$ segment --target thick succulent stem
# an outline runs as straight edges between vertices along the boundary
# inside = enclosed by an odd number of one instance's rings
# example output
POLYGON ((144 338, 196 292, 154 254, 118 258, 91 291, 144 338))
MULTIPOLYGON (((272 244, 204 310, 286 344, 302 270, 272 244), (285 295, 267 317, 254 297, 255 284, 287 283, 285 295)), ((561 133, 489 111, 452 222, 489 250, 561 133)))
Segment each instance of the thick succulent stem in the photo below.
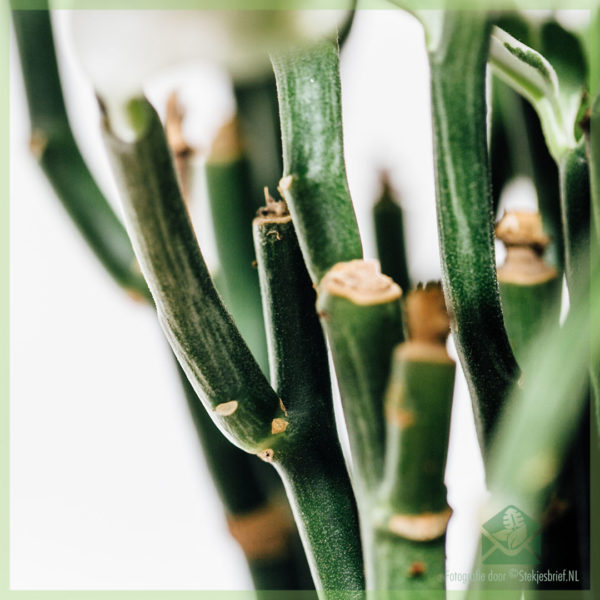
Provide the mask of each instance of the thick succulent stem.
POLYGON ((254 221, 254 235, 266 323, 272 384, 281 399, 285 417, 273 420, 272 431, 282 440, 269 457, 273 461, 285 484, 304 543, 317 589, 334 590, 362 590, 364 583, 357 512, 348 475, 335 429, 326 347, 315 309, 315 293, 304 264, 292 222, 284 203, 273 201, 267 196, 267 205, 254 221))
MULTIPOLYGON (((590 351, 599 352, 600 338, 590 334, 590 322, 597 322, 600 317, 600 296, 589 296, 589 280, 580 282, 571 294, 571 307, 563 327, 542 327, 536 339, 531 343, 523 367, 523 378, 520 385, 514 387, 490 449, 488 464, 488 484, 492 495, 483 515, 484 521, 512 504, 539 522, 548 504, 549 494, 553 491, 564 460, 565 451, 575 435, 580 419, 584 418, 587 394, 587 375, 590 351), (563 353, 556 352, 556 348, 569 348, 569 360, 565 361, 563 353)), ((593 282, 600 278, 600 263, 595 262, 591 272, 593 282)), ((481 597, 474 593, 469 598, 481 597)))
POLYGON ((144 275, 152 293, 163 329, 183 369, 217 425, 237 445, 250 453, 259 453, 269 446, 272 419, 284 416, 278 398, 265 379, 215 289, 199 249, 179 188, 162 126, 153 108, 143 98, 129 102, 128 109, 137 138, 130 142, 123 141, 110 132, 110 123, 105 122, 105 141, 120 188, 129 232, 144 275))
POLYGON ((586 152, 585 140, 582 138, 574 149, 565 154, 558 163, 560 179, 561 208, 565 246, 565 272, 569 289, 573 289, 578 286, 577 279, 582 277, 587 278, 589 271, 589 255, 586 251, 588 247, 590 230, 590 180, 588 160, 586 152), (581 260, 588 260, 584 264, 581 260))
POLYGON ((392 350, 403 338, 401 306, 400 302, 401 290, 390 278, 380 273, 377 261, 356 260, 335 265, 319 284, 317 307, 329 341, 342 401, 353 461, 353 480, 358 495, 362 496, 379 481, 382 473, 385 442, 385 428, 383 412, 383 400, 389 374, 392 350))
POLYGON ((363 257, 361 241, 346 178, 343 148, 338 49, 336 42, 325 40, 309 47, 304 47, 273 55, 272 60, 277 82, 283 147, 284 175, 279 185, 280 191, 287 203, 294 222, 305 261, 313 282, 317 284, 326 272, 336 263, 363 257))
POLYGON ((135 296, 149 298, 148 289, 140 272, 129 240, 123 226, 95 182, 80 153, 70 128, 63 98, 56 59, 49 10, 14 10, 12 14, 31 121, 31 137, 30 148, 64 207, 96 256, 115 281, 135 296))
POLYGON ((503 323, 496 275, 493 239, 493 221, 486 139, 485 75, 490 26, 484 14, 466 11, 452 11, 445 14, 442 36, 436 48, 430 50, 438 220, 445 297, 452 320, 453 335, 471 393, 482 449, 488 444, 506 395, 518 372, 503 323))
MULTIPOLYGON (((542 253, 549 240, 542 230, 540 214, 511 212, 505 215, 496 228, 496 235, 507 245, 507 260, 498 272, 505 321, 511 345, 521 365, 525 362, 532 342, 540 332, 540 327, 558 328, 561 292, 561 283, 555 270, 544 262, 542 253)), ((589 479, 585 467, 589 453, 589 414, 579 424, 575 443, 564 463, 553 493, 554 497, 547 511, 548 515, 543 525, 542 570, 578 570, 580 578, 584 579, 588 570, 585 558, 590 539, 579 524, 588 523, 589 502, 586 490, 589 479)), ((537 588, 552 587, 558 584, 540 582, 537 588)))
POLYGON ((389 276, 406 292, 411 288, 406 252, 403 210, 401 205, 395 199, 389 183, 385 177, 383 183, 383 189, 380 197, 373 207, 373 214, 378 255, 381 265, 381 269, 384 274, 389 276))
POLYGON ((592 213, 594 232, 596 239, 600 241, 600 92, 592 103, 590 115, 590 130, 588 139, 589 143, 589 159, 590 167, 591 199, 592 213))
POLYGON ((386 397, 385 415, 387 427, 384 477, 374 499, 373 563, 367 571, 372 574, 375 590, 445 590, 445 532, 451 512, 447 503, 444 479, 456 363, 448 356, 445 346, 449 325, 440 286, 429 284, 410 293, 405 302, 410 340, 396 347, 386 397))
POLYGON ((215 425, 193 389, 181 367, 177 363, 177 368, 188 406, 196 428, 206 462, 225 510, 230 531, 244 552, 255 588, 259 590, 285 590, 306 589, 306 584, 298 550, 295 545, 296 534, 289 508, 282 497, 278 497, 275 491, 265 484, 266 476, 274 473, 268 465, 237 448, 227 440, 215 425))
POLYGON ((251 195, 251 185, 249 175, 249 165, 241 147, 236 122, 229 122, 218 133, 205 166, 206 182, 220 267, 221 284, 217 286, 243 337, 263 371, 268 374, 267 351, 258 275, 253 265, 255 255, 252 237, 252 223, 256 210, 251 195))
POLYGON ((263 189, 265 185, 275 187, 282 173, 282 164, 281 141, 276 84, 272 74, 261 81, 245 82, 234 82, 234 94, 236 102, 241 135, 247 163, 248 188, 246 191, 250 205, 254 207, 254 212, 263 204, 263 189))
POLYGON ((550 236, 550 244, 546 256, 550 263, 557 268, 558 273, 564 272, 564 243, 561 213, 559 171, 556 164, 546 146, 542 129, 539 118, 534 109, 525 99, 521 98, 520 103, 525 116, 527 135, 530 143, 533 167, 532 177, 537 191, 538 207, 541 213, 544 228, 550 236))
MULTIPOLYGON (((590 130, 588 139, 589 147, 590 181, 592 220, 591 238, 594 242, 593 247, 597 249, 600 244, 600 90, 591 106, 590 130)), ((600 354, 591 354, 591 379, 598 428, 600 432, 600 354)), ((597 10, 597 20, 600 27, 600 10, 597 10)), ((591 256, 597 261, 598 254, 591 256)), ((598 325, 593 323, 591 328, 593 328, 598 325)))
POLYGON ((549 241, 542 229, 542 222, 540 213, 531 213, 512 211, 505 214, 496 227, 496 236, 506 244, 506 261, 498 271, 498 278, 505 324, 511 346, 520 364, 524 358, 529 344, 539 331, 540 326, 553 324, 558 328, 561 290, 561 283, 556 270, 544 261, 542 254, 549 241), (551 309, 555 312, 551 315, 545 314, 551 309))

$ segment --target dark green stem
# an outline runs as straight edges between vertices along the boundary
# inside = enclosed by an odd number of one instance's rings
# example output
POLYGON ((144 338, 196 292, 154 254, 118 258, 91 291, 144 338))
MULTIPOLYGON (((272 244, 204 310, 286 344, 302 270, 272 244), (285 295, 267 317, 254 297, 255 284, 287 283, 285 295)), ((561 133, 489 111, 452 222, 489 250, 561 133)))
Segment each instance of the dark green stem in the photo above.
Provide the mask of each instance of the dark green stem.
POLYGON ((550 154, 546 145, 543 132, 539 118, 533 107, 522 97, 520 103, 524 113, 528 139, 530 144, 533 169, 532 177, 537 192, 538 206, 541 213, 544 228, 550 236, 551 242, 547 253, 548 259, 557 269, 560 274, 564 271, 564 243, 561 210, 559 174, 556 163, 550 154))
POLYGON ((382 194, 374 206, 373 211, 378 256, 381 264, 381 269, 383 273, 389 276, 406 292, 410 289, 410 280, 406 254, 404 220, 402 206, 394 199, 391 188, 388 182, 384 180, 382 194))
POLYGON ((291 219, 283 203, 270 202, 254 222, 254 235, 266 323, 272 384, 283 402, 285 417, 274 420, 272 430, 279 439, 270 457, 283 479, 304 543, 317 589, 334 590, 362 590, 364 582, 356 506, 335 428, 326 347, 315 309, 315 293, 305 266, 291 219))
POLYGON ((506 395, 518 372, 503 323, 496 275, 492 225, 493 221, 486 139, 485 75, 490 26, 485 15, 474 12, 453 11, 446 13, 442 37, 437 48, 430 52, 438 222, 442 261, 444 293, 452 319, 453 335, 473 400, 476 421, 482 449, 488 444, 506 395))
POLYGON ((364 496, 367 491, 380 481, 383 467, 385 440, 385 428, 383 410, 383 401, 390 370, 392 350, 403 338, 401 305, 400 301, 401 289, 390 278, 379 273, 375 263, 355 260, 337 265, 324 277, 319 287, 317 307, 329 341, 341 396, 353 460, 353 481, 359 497, 364 496))
POLYGON ((511 282, 500 281, 500 290, 506 327, 512 348, 520 364, 531 340, 533 339, 542 325, 548 325, 550 320, 544 320, 544 313, 551 309, 555 312, 552 321, 557 328, 559 321, 559 312, 560 306, 552 300, 560 296, 561 290, 561 281, 555 276, 541 283, 529 285, 523 285, 511 282))
POLYGON ((544 248, 549 244, 549 238, 544 231, 540 212, 507 211, 495 227, 496 237, 506 245, 506 257, 504 263, 498 270, 498 278, 505 324, 511 346, 520 365, 524 359, 530 343, 536 336, 541 326, 559 327, 560 302, 562 287, 562 279, 555 268, 546 263, 543 257, 544 248))
POLYGON ((308 270, 314 283, 318 283, 325 273, 336 263, 362 257, 361 241, 346 178, 343 148, 338 47, 334 41, 323 41, 313 46, 289 51, 272 56, 278 91, 283 144, 284 176, 280 183, 280 190, 290 209, 308 270))
MULTIPOLYGON (((597 249, 600 243, 600 93, 598 93, 593 101, 591 109, 589 140, 589 147, 590 182, 592 218, 591 238, 594 242, 593 247, 597 249)), ((592 389, 594 399, 598 431, 600 431, 600 354, 596 353, 591 355, 591 366, 590 370, 592 389)), ((600 28, 600 11, 598 9, 596 18, 600 28)), ((598 260, 599 255, 592 255, 593 260, 598 260)), ((594 289, 593 293, 600 291, 594 289)), ((594 286, 599 282, 593 282, 594 286)))
POLYGON ((14 10, 12 15, 29 109, 32 130, 30 147, 59 199, 97 257, 117 283, 136 295, 149 298, 147 287, 139 270, 126 231, 95 182, 80 153, 69 125, 61 88, 54 46, 52 30, 48 10, 14 10))
POLYGON ((589 146, 590 181, 591 187, 591 200, 593 227, 594 234, 597 241, 600 241, 600 94, 598 94, 592 104, 590 111, 590 128, 588 140, 589 146))
POLYGON ((374 565, 368 570, 374 574, 375 590, 445 590, 445 534, 450 512, 447 502, 444 479, 455 371, 455 364, 446 353, 444 346, 430 345, 409 342, 399 346, 395 353, 386 399, 387 442, 385 475, 380 489, 376 514, 378 519, 375 540, 374 565))
POLYGON ((264 200, 263 191, 264 186, 275 188, 282 172, 282 164, 281 141, 276 84, 273 75, 265 79, 249 83, 234 83, 234 91, 243 147, 247 163, 248 187, 245 191, 250 205, 254 208, 254 213, 261 206, 264 200))
POLYGON ((263 547, 251 539, 247 542, 241 541, 242 549, 246 551, 248 565, 256 590, 285 590, 306 589, 297 549, 294 545, 296 535, 291 516, 286 522, 286 508, 281 498, 274 498, 268 491, 265 481, 275 474, 269 466, 237 448, 227 440, 214 424, 178 363, 177 368, 182 387, 202 446, 204 457, 232 527, 233 534, 239 531, 255 517, 257 522, 261 515, 274 515, 270 536, 260 536, 268 541, 263 547))
MULTIPOLYGON (((565 460, 566 451, 585 412, 590 351, 599 352, 600 337, 591 334, 590 323, 597 323, 600 318, 600 296, 589 296, 589 280, 579 282, 571 294, 571 307, 563 327, 541 327, 538 337, 531 343, 523 367, 523 378, 520 385, 514 387, 490 449, 488 464, 488 482, 492 495, 484 514, 484 521, 512 504, 539 522, 548 505, 549 495, 555 488, 557 479, 565 460), (569 360, 555 348, 569 348, 569 360)), ((600 264, 596 260, 591 273, 593 282, 600 278, 600 264)), ((469 598, 481 597, 473 593, 469 598)))
POLYGON ((110 123, 105 123, 105 140, 121 192, 126 217, 136 253, 153 296, 161 324, 178 359, 196 391, 219 428, 238 446, 251 453, 260 453, 268 444, 272 419, 283 414, 277 396, 268 384, 216 292, 201 254, 179 188, 162 126, 153 108, 143 99, 131 101, 128 108, 137 138, 130 143, 119 139, 110 131, 110 123))
POLYGON ((255 255, 252 237, 252 221, 256 211, 251 196, 251 187, 248 170, 249 166, 237 142, 235 124, 231 124, 216 138, 215 148, 207 160, 205 167, 206 182, 220 267, 221 284, 217 286, 243 337, 263 371, 268 374, 268 362, 258 275, 253 265, 255 255), (220 138, 233 138, 228 141, 220 138))
POLYGON ((588 161, 585 142, 583 137, 574 149, 568 152, 561 160, 559 164, 561 203, 563 226, 563 235, 565 242, 565 272, 569 289, 576 287, 578 278, 587 277, 589 273, 589 262, 582 262, 582 258, 589 257, 586 251, 588 247, 590 230, 590 181, 588 161))

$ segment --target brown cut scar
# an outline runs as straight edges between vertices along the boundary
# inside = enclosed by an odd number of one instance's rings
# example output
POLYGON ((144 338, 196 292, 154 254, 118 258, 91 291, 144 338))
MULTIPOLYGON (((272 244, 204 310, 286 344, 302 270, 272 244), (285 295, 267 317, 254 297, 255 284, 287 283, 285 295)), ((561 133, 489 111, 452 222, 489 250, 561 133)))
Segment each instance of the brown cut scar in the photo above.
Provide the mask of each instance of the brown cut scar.
MULTIPOLYGON (((275 224, 285 224, 291 222, 291 217, 286 202, 283 200, 276 200, 270 195, 268 187, 264 187, 265 205, 258 209, 254 223, 255 226, 267 226, 275 224)), ((274 233, 273 231, 268 231, 267 235, 274 233)))
POLYGON ((541 215, 539 212, 513 211, 507 211, 496 225, 495 230, 496 237, 502 241, 508 246, 514 245, 525 246, 532 246, 541 249, 547 246, 550 241, 549 237, 544 233, 541 215))
POLYGON ((419 577, 425 574, 426 570, 426 564, 420 561, 416 561, 411 564, 408 571, 408 576, 411 578, 419 577))
POLYGON ((388 528, 391 533, 408 540, 420 542, 431 541, 441 537, 446 531, 448 522, 452 513, 452 509, 448 508, 438 513, 431 513, 427 512, 415 515, 403 514, 396 514, 391 516, 388 522, 388 528))
POLYGON ((329 270, 323 278, 319 288, 334 296, 343 297, 357 305, 366 306, 389 303, 398 300, 401 296, 402 290, 391 278, 381 273, 379 261, 371 260, 356 259, 350 261, 337 263, 329 270))
POLYGON ((286 507, 278 503, 263 506, 248 513, 228 515, 227 520, 230 532, 240 545, 243 551, 248 558, 256 560, 277 559, 289 551, 290 538, 293 531, 293 525, 286 507))
POLYGON ((239 404, 237 400, 233 400, 228 402, 222 403, 215 407, 215 412, 220 416, 229 416, 233 414, 238 408, 239 404))
POLYGON ((46 147, 48 141, 46 137, 42 132, 38 130, 34 130, 31 135, 29 143, 29 148, 32 154, 36 159, 40 159, 43 154, 46 147))
POLYGON ((272 449, 268 448, 258 453, 257 456, 262 460, 269 463, 273 461, 274 456, 274 452, 272 449))
POLYGON ((455 362, 448 354, 445 345, 437 342, 425 342, 408 340, 410 341, 398 345, 394 351, 396 359, 417 362, 425 362, 445 364, 452 364, 455 362))
POLYGON ((145 302, 146 298, 137 290, 133 288, 125 288, 126 293, 133 301, 141 303, 145 302))
POLYGON ((401 428, 411 427, 415 422, 415 417, 414 412, 406 410, 398 406, 388 405, 385 410, 386 421, 401 428))
POLYGON ((280 418, 276 418, 272 420, 271 429, 271 434, 278 434, 284 432, 287 428, 289 424, 285 419, 280 418))
POLYGON ((288 413, 286 408, 282 400, 280 399, 279 398, 279 402, 281 410, 284 412, 285 416, 288 416, 288 413))
POLYGON ((446 307, 443 291, 440 283, 432 281, 424 285, 420 284, 408 293, 404 303, 406 323, 410 341, 445 346, 450 329, 450 321, 446 307))

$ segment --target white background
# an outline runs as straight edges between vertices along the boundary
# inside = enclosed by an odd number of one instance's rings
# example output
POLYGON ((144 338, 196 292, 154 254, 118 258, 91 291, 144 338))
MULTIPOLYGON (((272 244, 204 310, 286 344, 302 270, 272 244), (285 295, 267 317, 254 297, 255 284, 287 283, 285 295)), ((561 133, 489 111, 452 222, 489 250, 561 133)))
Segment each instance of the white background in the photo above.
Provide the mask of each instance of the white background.
MULTIPOLYGON (((16 53, 12 51, 11 116, 11 585, 15 589, 249 589, 251 585, 242 555, 228 535, 223 514, 206 469, 168 351, 152 310, 127 298, 104 273, 68 219, 28 151, 28 124, 16 53)), ((341 60, 346 154, 349 180, 368 256, 374 256, 369 209, 378 192, 378 171, 389 168, 406 212, 410 268, 414 280, 440 278, 436 238, 427 65, 421 29, 410 17, 399 11, 367 11, 359 13, 341 60)), ((467 571, 477 533, 473 518, 484 492, 482 469, 463 378, 458 376, 447 475, 450 502, 455 510, 448 537, 449 570, 467 571)), ((62 15, 58 15, 61 69, 67 91, 68 108, 85 155, 111 201, 119 205, 99 136, 98 117, 92 92, 65 46, 62 15)), ((196 107, 190 118, 197 141, 206 146, 217 126, 231 113, 233 102, 223 74, 206 65, 197 71, 197 88, 186 97, 196 107)), ((174 77, 155 82, 148 92, 160 104, 174 77)), ((215 261, 209 234, 200 226, 200 242, 210 264, 215 261)), ((529 202, 527 184, 520 183, 514 202, 529 202)), ((201 197, 197 199, 200 215, 204 211, 201 197)))

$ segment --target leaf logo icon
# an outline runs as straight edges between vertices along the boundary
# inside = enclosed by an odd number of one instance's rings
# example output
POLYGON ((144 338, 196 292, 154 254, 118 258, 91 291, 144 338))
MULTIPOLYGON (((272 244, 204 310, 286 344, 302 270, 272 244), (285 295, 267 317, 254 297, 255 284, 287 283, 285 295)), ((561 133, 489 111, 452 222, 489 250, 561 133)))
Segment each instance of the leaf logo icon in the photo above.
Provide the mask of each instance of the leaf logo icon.
POLYGON ((505 512, 502 519, 504 529, 497 531, 493 535, 498 541, 506 543, 506 546, 511 550, 519 547, 527 539, 527 527, 525 521, 521 512, 513 507, 509 507, 505 512))
POLYGON ((541 560, 541 541, 539 524, 528 515, 513 505, 509 505, 497 513, 482 525, 482 562, 488 564, 538 564, 541 560))

